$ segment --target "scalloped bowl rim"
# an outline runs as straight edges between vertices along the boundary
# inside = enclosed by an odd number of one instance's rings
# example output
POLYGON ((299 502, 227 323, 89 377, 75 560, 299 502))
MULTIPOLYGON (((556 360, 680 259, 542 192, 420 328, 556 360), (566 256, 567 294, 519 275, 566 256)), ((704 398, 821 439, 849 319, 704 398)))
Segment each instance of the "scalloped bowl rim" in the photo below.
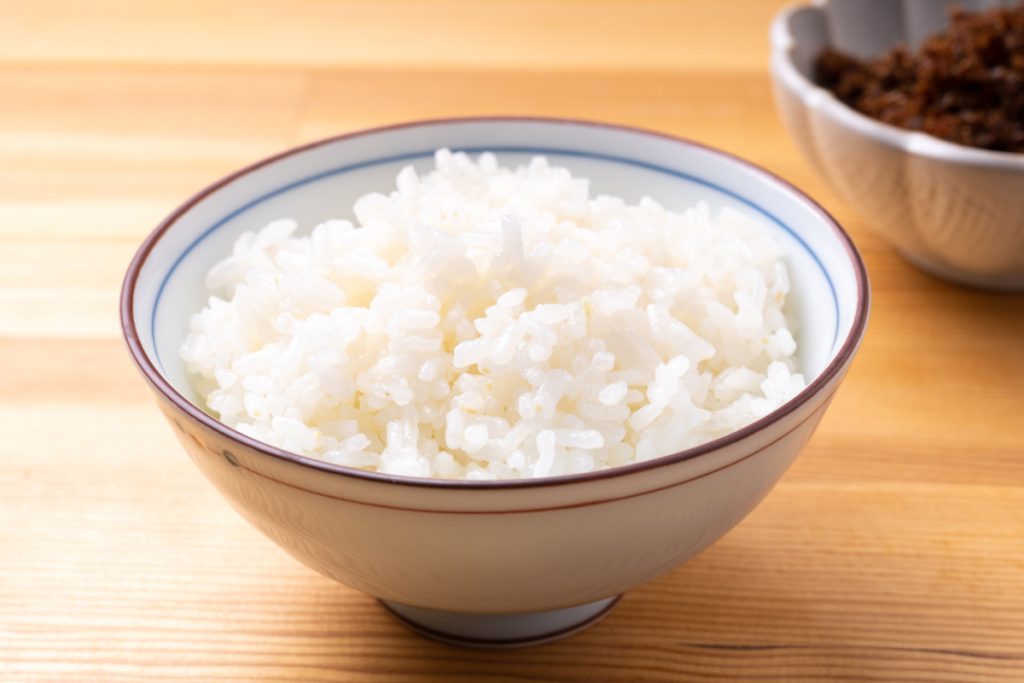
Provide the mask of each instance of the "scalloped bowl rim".
POLYGON ((859 112, 842 102, 830 91, 816 84, 803 75, 793 62, 793 48, 798 42, 789 27, 791 17, 799 11, 826 12, 825 4, 817 2, 812 5, 798 5, 786 8, 774 18, 770 32, 772 49, 771 67, 778 80, 797 96, 805 107, 822 112, 852 131, 913 155, 942 162, 1024 172, 1024 154, 975 148, 944 140, 923 132, 906 130, 877 120, 859 112))

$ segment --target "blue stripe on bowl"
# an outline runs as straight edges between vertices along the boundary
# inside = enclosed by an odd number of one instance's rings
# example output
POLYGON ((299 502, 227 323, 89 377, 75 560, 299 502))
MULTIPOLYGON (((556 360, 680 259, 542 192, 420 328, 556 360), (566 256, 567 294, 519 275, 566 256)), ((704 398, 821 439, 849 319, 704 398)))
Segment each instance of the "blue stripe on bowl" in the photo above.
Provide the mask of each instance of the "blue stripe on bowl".
MULTIPOLYGON (((838 340, 840 312, 836 288, 819 257, 799 235, 776 216, 752 201, 724 187, 703 178, 654 164, 622 157, 575 150, 531 147, 458 147, 451 150, 475 154, 484 152, 566 156, 611 162, 645 169, 682 179, 706 187, 731 198, 749 207, 765 217, 796 240, 815 262, 829 286, 835 310, 836 322, 832 345, 833 350, 838 340)), ((178 267, 197 245, 237 216, 276 196, 302 186, 330 177, 373 166, 433 157, 435 150, 416 152, 364 161, 317 173, 268 192, 232 211, 205 230, 178 256, 164 277, 157 292, 150 325, 154 352, 158 367, 166 374, 158 349, 156 329, 157 314, 166 285, 178 267)))

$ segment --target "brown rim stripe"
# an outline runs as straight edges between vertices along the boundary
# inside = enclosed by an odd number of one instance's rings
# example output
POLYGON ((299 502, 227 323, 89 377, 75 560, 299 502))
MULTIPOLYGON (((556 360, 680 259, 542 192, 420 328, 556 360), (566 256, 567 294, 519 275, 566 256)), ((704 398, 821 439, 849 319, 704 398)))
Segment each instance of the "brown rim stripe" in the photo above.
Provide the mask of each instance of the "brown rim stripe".
MULTIPOLYGON (((777 438, 754 451, 736 460, 688 479, 644 491, 616 497, 558 506, 510 510, 445 510, 405 507, 350 499, 308 489, 255 470, 243 464, 233 466, 251 473, 257 476, 293 489, 332 500, 371 507, 410 512, 461 515, 498 515, 535 513, 592 506, 634 498, 684 485, 722 471, 747 460, 763 452, 788 436, 807 423, 818 412, 819 408, 777 438)), ((218 458, 222 458, 221 452, 205 448, 204 449, 218 458)), ((825 402, 832 398, 830 393, 825 402)))
POLYGON ((544 644, 567 637, 590 627, 604 619, 618 604, 623 596, 619 594, 598 613, 582 621, 567 627, 535 636, 509 639, 486 639, 457 636, 421 625, 396 612, 387 602, 378 598, 377 600, 386 611, 390 615, 401 624, 419 634, 436 641, 449 645, 477 648, 510 648, 544 644))
POLYGON ((806 403, 839 374, 856 350, 865 331, 870 303, 870 293, 865 266, 850 238, 834 218, 822 207, 786 180, 740 157, 687 139, 634 127, 581 120, 540 117, 498 117, 451 118, 417 121, 364 130, 332 137, 291 149, 252 164, 206 187, 177 208, 154 229, 135 254, 126 273, 121 292, 120 311, 123 335, 131 356, 148 383, 179 410, 199 423, 231 440, 274 458, 334 475, 378 483, 446 490, 488 490, 543 487, 607 479, 658 468, 696 458, 737 442, 792 413, 806 403), (816 214, 830 227, 845 251, 853 268, 857 287, 857 305, 850 330, 832 362, 806 387, 785 405, 741 429, 696 447, 647 461, 596 472, 545 478, 489 481, 444 480, 386 475, 343 467, 285 451, 253 439, 226 426, 190 402, 163 377, 143 349, 134 318, 134 294, 139 274, 150 253, 161 238, 187 211, 213 193, 248 174, 288 157, 350 138, 367 136, 408 128, 448 125, 459 123, 534 123, 585 127, 643 135, 702 150, 721 156, 787 190, 794 199, 816 214))

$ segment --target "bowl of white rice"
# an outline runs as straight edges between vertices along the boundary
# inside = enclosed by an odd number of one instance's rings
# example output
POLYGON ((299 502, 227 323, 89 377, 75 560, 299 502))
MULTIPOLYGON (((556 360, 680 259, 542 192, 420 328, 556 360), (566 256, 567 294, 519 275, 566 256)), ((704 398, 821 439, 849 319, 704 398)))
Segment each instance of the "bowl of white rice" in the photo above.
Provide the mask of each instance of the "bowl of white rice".
POLYGON ((172 213, 144 242, 127 272, 122 295, 122 323, 129 350, 182 444, 200 470, 244 517, 307 566, 378 598, 396 618, 428 636, 466 645, 511 647, 561 638, 601 619, 625 591, 675 568, 725 534, 765 496, 808 440, 852 361, 865 330, 870 298, 864 266, 848 236, 822 208, 784 181, 740 159, 679 138, 603 124, 551 119, 484 118, 420 122, 346 135, 297 148, 250 166, 204 189, 172 213))

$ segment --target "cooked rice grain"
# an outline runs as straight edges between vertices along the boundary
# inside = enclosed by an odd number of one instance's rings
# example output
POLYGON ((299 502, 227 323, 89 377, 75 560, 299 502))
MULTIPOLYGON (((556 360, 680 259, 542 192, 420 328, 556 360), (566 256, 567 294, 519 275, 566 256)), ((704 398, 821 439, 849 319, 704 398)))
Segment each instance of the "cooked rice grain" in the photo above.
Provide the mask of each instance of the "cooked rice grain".
POLYGON ((211 269, 205 282, 212 294, 205 308, 193 316, 181 352, 210 411, 231 428, 280 448, 345 466, 397 475, 478 480, 553 476, 598 470, 673 453, 734 431, 777 408, 804 387, 784 309, 789 283, 781 252, 766 225, 728 208, 713 216, 704 202, 678 214, 647 198, 632 206, 613 196, 589 196, 588 182, 538 157, 515 169, 502 168, 491 153, 477 159, 440 149, 435 170, 420 178, 411 166, 399 172, 395 192, 362 196, 354 205, 355 223, 331 219, 299 238, 295 221, 282 219, 239 237, 230 255, 211 269))

